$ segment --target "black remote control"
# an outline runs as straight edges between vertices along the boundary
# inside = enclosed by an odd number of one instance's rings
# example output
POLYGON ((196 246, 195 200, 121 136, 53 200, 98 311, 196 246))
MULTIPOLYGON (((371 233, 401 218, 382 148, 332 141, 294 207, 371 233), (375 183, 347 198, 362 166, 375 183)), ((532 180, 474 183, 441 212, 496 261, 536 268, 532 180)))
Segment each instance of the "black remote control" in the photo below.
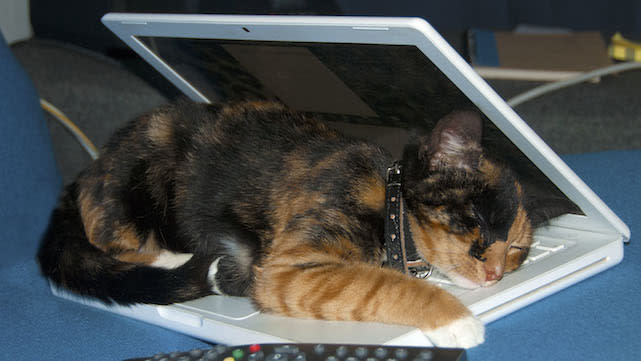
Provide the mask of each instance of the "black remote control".
POLYGON ((228 346, 218 345, 208 349, 195 349, 183 352, 161 353, 148 357, 129 359, 125 361, 252 361, 463 361, 467 360, 465 349, 454 349, 423 347, 382 346, 372 345, 322 344, 253 344, 240 346, 228 346))

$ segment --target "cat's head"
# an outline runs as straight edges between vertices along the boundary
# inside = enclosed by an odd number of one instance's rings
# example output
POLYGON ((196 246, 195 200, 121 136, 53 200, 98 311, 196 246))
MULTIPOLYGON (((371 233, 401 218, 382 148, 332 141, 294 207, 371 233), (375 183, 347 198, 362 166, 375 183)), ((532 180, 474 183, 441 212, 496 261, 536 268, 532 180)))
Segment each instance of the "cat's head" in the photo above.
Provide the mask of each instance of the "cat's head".
POLYGON ((490 158, 481 145, 482 121, 478 113, 467 111, 457 111, 449 114, 439 121, 431 133, 421 138, 418 146, 409 151, 414 153, 407 158, 404 193, 409 213, 410 227, 418 250, 422 257, 460 286, 470 288, 492 285, 502 278, 504 273, 515 270, 526 259, 532 239, 532 227, 524 207, 524 197, 522 188, 515 175, 509 168, 490 158))

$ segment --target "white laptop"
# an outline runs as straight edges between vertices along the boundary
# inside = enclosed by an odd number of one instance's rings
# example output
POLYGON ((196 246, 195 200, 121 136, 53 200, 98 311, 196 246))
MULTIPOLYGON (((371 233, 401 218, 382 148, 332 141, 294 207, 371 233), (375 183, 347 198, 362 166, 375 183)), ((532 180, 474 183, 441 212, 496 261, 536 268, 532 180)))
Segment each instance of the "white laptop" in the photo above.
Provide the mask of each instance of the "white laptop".
MULTIPOLYGON (((430 116, 440 108, 474 104, 485 116, 489 132, 493 130, 521 155, 520 163, 532 166, 560 194, 564 195, 580 208, 580 214, 563 214, 535 232, 535 245, 524 265, 491 287, 469 290, 458 288, 436 273, 425 282, 436 282, 456 295, 484 322, 490 322, 617 264, 623 258, 623 243, 629 239, 629 229, 470 67, 426 21, 416 18, 195 15, 125 14, 111 13, 103 17, 104 24, 187 96, 199 102, 214 102, 258 97, 275 98, 298 110, 313 113, 329 121, 369 124, 384 127, 434 123, 430 116)), ((431 346, 430 342, 419 330, 408 327, 370 323, 303 320, 259 313, 246 298, 215 296, 169 306, 142 305, 130 307, 112 307, 53 288, 56 295, 158 325, 216 343, 241 344, 279 342, 348 343, 431 346)))

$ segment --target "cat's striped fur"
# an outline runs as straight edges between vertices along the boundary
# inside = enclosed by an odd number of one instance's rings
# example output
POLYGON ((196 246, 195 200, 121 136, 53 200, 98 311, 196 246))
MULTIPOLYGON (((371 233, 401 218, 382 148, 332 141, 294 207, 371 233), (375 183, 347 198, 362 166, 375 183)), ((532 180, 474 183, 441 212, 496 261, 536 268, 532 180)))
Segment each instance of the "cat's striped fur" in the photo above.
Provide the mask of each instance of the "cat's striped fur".
MULTIPOLYGON (((251 102, 222 106, 192 104, 185 101, 169 105, 137 119, 116 133, 99 158, 66 189, 38 254, 43 273, 55 283, 80 294, 119 304, 143 303, 170 304, 217 293, 249 296, 262 311, 303 318, 374 321, 420 327, 437 345, 471 347, 483 341, 483 327, 456 298, 436 286, 383 267, 383 222, 386 170, 394 160, 381 147, 345 137, 316 120, 271 102, 251 102)), ((404 191, 412 232, 420 254, 462 286, 477 287, 495 283, 506 272, 516 269, 526 256, 531 240, 531 229, 520 184, 511 171, 487 157, 480 145, 481 119, 473 112, 455 112, 442 119, 432 133, 406 150, 403 162, 405 170, 404 191)))

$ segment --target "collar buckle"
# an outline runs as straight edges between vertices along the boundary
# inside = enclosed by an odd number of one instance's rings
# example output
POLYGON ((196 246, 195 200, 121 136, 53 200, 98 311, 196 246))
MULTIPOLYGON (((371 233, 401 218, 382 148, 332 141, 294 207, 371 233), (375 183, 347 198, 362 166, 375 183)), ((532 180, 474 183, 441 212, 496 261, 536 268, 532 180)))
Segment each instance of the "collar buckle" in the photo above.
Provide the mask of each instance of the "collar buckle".
POLYGON ((432 275, 434 268, 432 265, 420 259, 415 261, 407 261, 408 268, 409 274, 416 278, 425 279, 429 278, 432 275))

